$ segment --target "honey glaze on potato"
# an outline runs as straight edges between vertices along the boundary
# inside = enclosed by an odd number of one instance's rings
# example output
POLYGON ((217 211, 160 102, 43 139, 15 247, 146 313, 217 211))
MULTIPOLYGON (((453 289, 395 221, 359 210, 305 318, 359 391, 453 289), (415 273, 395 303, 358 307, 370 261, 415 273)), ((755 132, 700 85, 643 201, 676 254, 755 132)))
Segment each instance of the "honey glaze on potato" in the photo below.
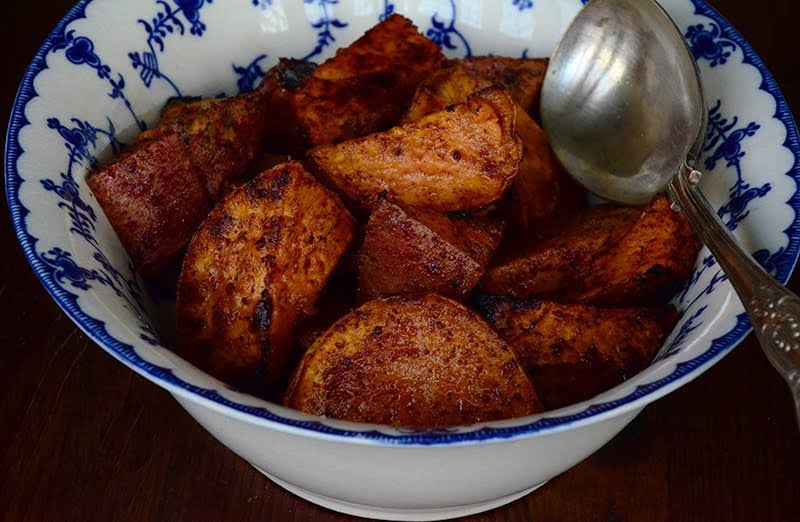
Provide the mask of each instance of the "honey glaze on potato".
POLYGON ((519 364, 512 350, 477 314, 459 303, 435 294, 421 296, 398 296, 374 300, 358 308, 340 320, 315 342, 302 359, 284 398, 285 405, 308 413, 352 421, 425 428, 459 425, 524 416, 541 411, 541 404, 533 385, 519 364))

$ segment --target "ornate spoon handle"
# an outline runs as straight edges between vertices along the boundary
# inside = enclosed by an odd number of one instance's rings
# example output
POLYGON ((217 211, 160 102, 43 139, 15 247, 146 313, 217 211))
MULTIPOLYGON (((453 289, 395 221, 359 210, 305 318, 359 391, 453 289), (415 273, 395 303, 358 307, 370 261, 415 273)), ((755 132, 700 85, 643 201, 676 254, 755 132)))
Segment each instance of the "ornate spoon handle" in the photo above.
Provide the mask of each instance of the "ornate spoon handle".
POLYGON ((675 208, 676 203, 684 213, 701 240, 709 249, 725 272, 744 305, 760 345, 772 364, 788 383, 794 400, 797 421, 800 428, 800 298, 763 271, 759 265, 740 248, 716 214, 698 187, 702 173, 685 165, 682 171, 671 182, 667 189, 675 208))

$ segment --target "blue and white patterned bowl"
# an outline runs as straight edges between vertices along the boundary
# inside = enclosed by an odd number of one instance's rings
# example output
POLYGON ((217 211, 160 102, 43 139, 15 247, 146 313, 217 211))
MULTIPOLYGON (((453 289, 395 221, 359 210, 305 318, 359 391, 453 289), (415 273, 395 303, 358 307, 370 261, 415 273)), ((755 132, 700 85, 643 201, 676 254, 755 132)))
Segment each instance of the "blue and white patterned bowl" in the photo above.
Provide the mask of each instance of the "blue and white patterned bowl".
MULTIPOLYGON (((546 56, 583 2, 579 0, 505 0, 478 2, 459 0, 82 0, 70 11, 39 50, 23 80, 12 114, 6 145, 6 186, 13 224, 26 255, 45 288, 76 324, 112 356, 168 391, 219 440, 285 487, 315 502, 349 513, 399 519, 442 518, 481 511, 517 498, 586 457, 622 429, 646 405, 698 376, 731 350, 750 330, 741 305, 709 252, 701 252, 693 278, 675 300, 684 315, 652 365, 636 377, 587 402, 534 417, 435 431, 413 431, 312 417, 236 392, 176 357, 166 346, 169 300, 147 292, 85 182, 85 174, 154 122, 166 98, 177 95, 230 95, 252 89, 270 65, 283 55, 322 60, 394 10, 406 14, 451 56, 477 55, 546 56)), ((771 75, 740 34, 702 0, 663 0, 697 58, 708 101, 708 132, 700 163, 708 173, 702 187, 726 224, 769 272, 785 283, 797 259, 800 243, 798 133, 786 103, 771 75)))

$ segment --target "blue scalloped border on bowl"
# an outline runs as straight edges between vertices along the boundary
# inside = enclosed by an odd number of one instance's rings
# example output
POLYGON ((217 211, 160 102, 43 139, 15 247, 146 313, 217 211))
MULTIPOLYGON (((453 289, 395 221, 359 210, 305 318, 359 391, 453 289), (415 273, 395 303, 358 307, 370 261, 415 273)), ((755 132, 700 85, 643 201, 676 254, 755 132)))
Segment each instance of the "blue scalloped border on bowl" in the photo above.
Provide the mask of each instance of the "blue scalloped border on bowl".
MULTIPOLYGON (((105 323, 86 314, 77 304, 77 295, 66 290, 54 280, 52 268, 45 265, 34 250, 37 239, 27 231, 25 220, 30 211, 19 200, 19 189, 23 181, 17 170, 17 161, 22 152, 18 132, 29 123, 24 114, 27 103, 38 95, 32 85, 34 78, 47 67, 45 57, 57 43, 67 25, 85 16, 85 9, 93 0, 80 0, 55 27, 35 56, 23 79, 16 97, 7 134, 5 157, 7 198, 14 229, 28 260, 41 283, 64 311, 83 331, 115 357, 155 381, 172 386, 237 411, 280 424, 317 433, 347 438, 365 439, 383 443, 425 445, 488 441, 538 433, 564 427, 632 403, 674 382, 733 349, 752 328, 745 314, 740 315, 735 326, 728 332, 713 340, 709 348, 693 359, 679 363, 673 372, 658 380, 639 386, 629 394, 616 400, 591 404, 578 413, 558 416, 545 416, 525 425, 503 428, 487 427, 465 432, 453 430, 397 430, 397 435, 375 430, 368 431, 341 429, 321 422, 297 420, 280 416, 264 408, 254 407, 231 401, 214 390, 201 388, 179 378, 169 369, 154 365, 142 359, 129 344, 123 343, 108 333, 105 323)), ((774 79, 758 56, 738 31, 713 8, 701 0, 691 0, 697 14, 710 18, 718 24, 725 38, 738 44, 744 53, 745 61, 758 69, 762 78, 760 89, 772 95, 777 105, 774 117, 784 124, 788 135, 783 145, 793 153, 795 163, 787 174, 800 184, 800 137, 791 112, 774 79)), ((788 246, 781 254, 782 262, 777 264, 776 278, 783 282, 787 281, 800 253, 800 191, 796 190, 787 203, 795 212, 794 222, 784 231, 788 238, 788 246)))

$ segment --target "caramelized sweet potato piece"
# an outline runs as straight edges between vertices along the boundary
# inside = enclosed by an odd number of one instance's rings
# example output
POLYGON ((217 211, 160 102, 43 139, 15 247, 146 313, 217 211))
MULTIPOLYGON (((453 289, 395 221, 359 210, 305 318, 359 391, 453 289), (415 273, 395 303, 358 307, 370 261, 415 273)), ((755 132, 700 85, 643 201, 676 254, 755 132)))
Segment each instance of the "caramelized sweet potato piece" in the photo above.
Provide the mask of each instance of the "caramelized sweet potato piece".
POLYGON ((360 300, 366 301, 382 295, 434 292, 457 299, 464 299, 479 281, 493 252, 502 237, 502 225, 495 220, 477 217, 454 217, 430 212, 406 211, 385 200, 380 202, 371 215, 366 228, 366 233, 359 257, 358 283, 360 300))
POLYGON ((164 133, 175 129, 175 125, 184 125, 192 119, 200 114, 204 111, 215 108, 224 103, 225 99, 206 99, 194 96, 187 96, 183 97, 173 97, 168 99, 161 111, 159 123, 156 127, 144 131, 139 135, 139 140, 156 139, 164 133))
POLYGON ((463 252, 467 254, 481 266, 483 271, 489 263, 503 236, 506 224, 504 219, 495 212, 484 212, 480 210, 473 212, 464 212, 456 214, 444 214, 420 208, 409 208, 405 211, 414 219, 420 222, 440 237, 463 252))
POLYGON ((212 202, 202 181, 182 145, 179 135, 173 132, 154 140, 140 141, 108 165, 90 174, 87 182, 101 206, 136 268, 143 277, 155 276, 181 255, 194 231, 212 207, 212 202))
POLYGON ((264 149, 269 152, 277 154, 288 154, 294 158, 300 159, 304 156, 307 149, 301 132, 297 114, 294 108, 294 100, 298 90, 307 82, 317 68, 317 64, 307 61, 281 58, 279 62, 269 70, 257 90, 263 98, 264 113, 268 115, 269 123, 264 141, 264 149))
POLYGON ((478 308, 496 330, 513 348, 520 362, 535 383, 544 406, 549 410, 588 399, 622 382, 645 368, 656 354, 669 330, 674 326, 677 315, 673 307, 607 309, 581 304, 563 304, 546 301, 521 302, 505 298, 483 296, 476 300, 478 308))
POLYGON ((634 225, 643 212, 639 209, 606 205, 599 205, 585 210, 569 220, 564 221, 559 228, 547 231, 549 236, 539 241, 528 234, 526 242, 520 237, 508 237, 500 247, 496 256, 481 283, 482 288, 489 293, 524 299, 535 296, 546 296, 572 289, 582 279, 585 268, 599 255, 625 235, 634 225))
POLYGON ((206 187, 209 196, 214 202, 220 199, 225 183, 244 174, 249 164, 260 150, 266 131, 266 124, 260 92, 220 100, 212 99, 174 99, 169 102, 162 113, 162 119, 157 129, 143 132, 139 140, 160 139, 164 134, 174 133, 178 134, 193 166, 206 187))
POLYGON ((284 398, 284 403, 289 407, 313 414, 354 421, 420 428, 431 428, 480 422, 523 416, 539 412, 541 407, 533 385, 517 362, 513 352, 474 312, 456 302, 434 294, 415 297, 399 296, 371 301, 341 319, 317 341, 303 357, 284 398))
MULTIPOLYGON (((509 210, 511 219, 516 229, 526 231, 532 224, 558 214, 569 215, 582 207, 583 196, 579 188, 566 176, 550 148, 544 132, 517 103, 516 110, 516 130, 522 140, 523 152, 518 174, 515 178, 512 189, 512 203, 509 210)), ((412 100, 411 106, 403 118, 404 122, 414 121, 454 104, 464 102, 470 94, 489 85, 489 81, 478 77, 468 71, 458 60, 453 65, 443 68, 421 83, 412 100)))
POLYGON ((562 169, 552 150, 542 129, 517 104, 517 131, 523 143, 523 154, 518 176, 515 178, 511 193, 512 199, 509 211, 510 220, 517 230, 526 231, 535 223, 558 215, 565 216, 570 215, 584 206, 582 193, 562 169))
POLYGON ((404 123, 418 120, 432 113, 440 111, 451 105, 464 102, 473 93, 485 88, 490 87, 492 83, 467 72, 465 68, 459 65, 455 65, 440 69, 420 83, 415 92, 410 106, 400 121, 404 123))
POLYGON ((581 288, 567 297, 580 302, 619 306, 667 301, 691 275, 700 246, 691 227, 683 214, 672 210, 666 197, 658 197, 649 204, 635 224, 626 234, 602 255, 594 259, 587 267, 581 288))
POLYGON ((259 148, 264 134, 264 122, 257 94, 222 100, 174 100, 165 107, 161 124, 154 129, 142 133, 138 141, 127 151, 105 166, 91 173, 87 181, 140 274, 145 277, 153 277, 180 257, 196 228, 230 181, 243 175, 259 148))
POLYGON ((350 46, 338 50, 335 56, 319 66, 311 77, 297 92, 293 102, 307 145, 312 146, 337 143, 387 129, 398 121, 404 112, 419 82, 428 75, 439 68, 444 58, 438 46, 417 31, 411 21, 395 13, 368 31, 350 46))
POLYGON ((309 159, 321 175, 350 198, 368 207, 382 194, 395 203, 445 212, 478 208, 499 200, 518 172, 522 146, 515 132, 515 105, 503 88, 493 87, 471 95, 466 102, 387 131, 329 146, 318 147, 310 151, 309 159))
POLYGON ((216 377, 249 391, 274 397, 283 381, 293 342, 293 333, 297 320, 314 313, 314 305, 328 277, 353 237, 354 221, 338 198, 318 183, 296 162, 290 162, 265 172, 230 194, 212 210, 192 240, 179 279, 177 305, 177 352, 189 361, 216 377))
POLYGON ((469 72, 492 83, 501 83, 507 87, 515 101, 527 112, 537 118, 541 89, 548 64, 548 58, 519 58, 488 56, 468 57, 457 61, 469 72))

